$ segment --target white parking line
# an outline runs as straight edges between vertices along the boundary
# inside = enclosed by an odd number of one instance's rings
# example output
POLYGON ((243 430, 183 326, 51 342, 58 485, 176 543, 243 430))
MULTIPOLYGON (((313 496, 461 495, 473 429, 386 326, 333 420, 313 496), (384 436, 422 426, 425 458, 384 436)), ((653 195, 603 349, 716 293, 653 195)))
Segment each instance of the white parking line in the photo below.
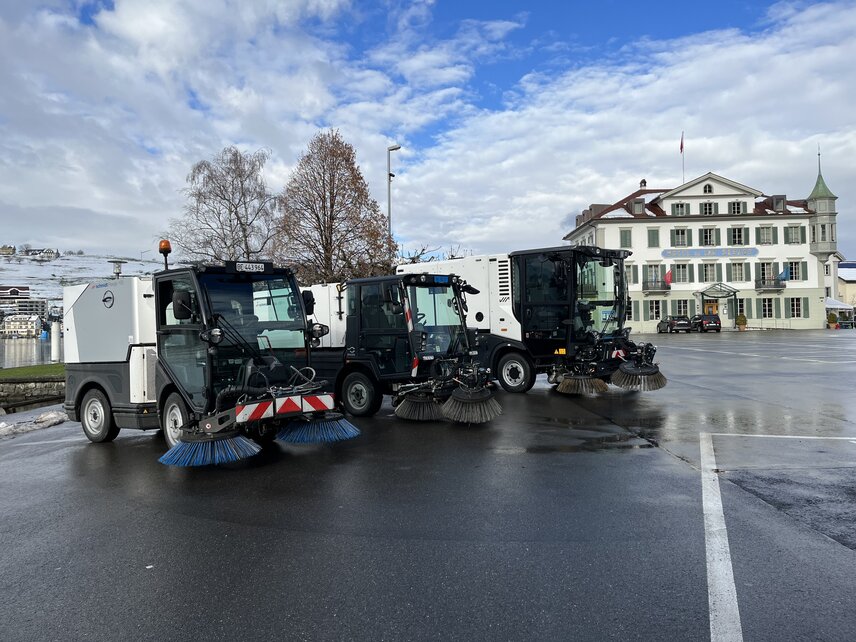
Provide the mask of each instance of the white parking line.
POLYGON ((661 346, 656 347, 659 351, 664 348, 678 350, 717 354, 732 355, 757 358, 770 360, 775 359, 837 365, 849 364, 856 363, 856 360, 848 359, 837 359, 833 360, 825 359, 817 359, 793 357, 777 354, 759 354, 743 352, 716 350, 705 348, 693 348, 686 346, 661 346))
POLYGON ((700 436, 701 470, 703 498, 709 607, 710 632, 711 642, 742 642, 742 630, 727 533, 724 516, 711 434, 702 432, 700 436))
POLYGON ((810 435, 795 435, 773 434, 753 434, 731 433, 709 433, 710 436, 733 437, 745 437, 762 438, 785 439, 816 440, 832 440, 853 441, 855 437, 839 437, 810 435))

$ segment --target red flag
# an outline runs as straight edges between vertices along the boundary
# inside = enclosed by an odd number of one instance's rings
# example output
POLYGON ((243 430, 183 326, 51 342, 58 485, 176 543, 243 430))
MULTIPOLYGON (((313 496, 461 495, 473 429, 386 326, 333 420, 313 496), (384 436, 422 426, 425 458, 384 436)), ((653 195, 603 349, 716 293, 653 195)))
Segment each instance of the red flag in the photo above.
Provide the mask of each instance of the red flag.
POLYGON ((680 153, 683 154, 684 148, 684 133, 682 130, 680 145, 680 153))
POLYGON ((670 269, 665 273, 664 280, 667 285, 671 285, 672 281, 672 270, 670 269))

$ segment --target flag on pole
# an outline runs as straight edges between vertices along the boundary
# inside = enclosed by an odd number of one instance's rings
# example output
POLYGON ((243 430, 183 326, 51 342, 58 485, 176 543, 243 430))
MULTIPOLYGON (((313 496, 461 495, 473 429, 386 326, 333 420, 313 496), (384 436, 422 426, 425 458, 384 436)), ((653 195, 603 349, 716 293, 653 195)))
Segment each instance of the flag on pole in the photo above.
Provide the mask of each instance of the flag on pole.
POLYGON ((776 279, 783 281, 788 281, 790 276, 789 269, 789 267, 785 267, 785 268, 781 273, 777 275, 776 279))
POLYGON ((683 154, 684 148, 684 132, 682 131, 680 143, 680 153, 683 154))
POLYGON ((664 280, 667 285, 671 285, 673 276, 672 275, 672 270, 670 269, 665 273, 664 280))

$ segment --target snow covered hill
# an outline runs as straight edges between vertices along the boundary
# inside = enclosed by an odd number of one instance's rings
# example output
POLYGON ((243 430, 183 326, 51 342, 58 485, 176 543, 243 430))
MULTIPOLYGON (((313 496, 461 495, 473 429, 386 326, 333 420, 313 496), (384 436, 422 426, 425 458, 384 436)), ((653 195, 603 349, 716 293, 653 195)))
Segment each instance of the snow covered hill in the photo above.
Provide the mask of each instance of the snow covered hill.
POLYGON ((63 256, 50 261, 38 261, 31 257, 15 255, 0 257, 0 286, 29 286, 31 298, 44 299, 61 304, 63 285, 111 277, 113 273, 113 265, 108 261, 118 259, 127 261, 122 267, 122 275, 149 274, 162 268, 163 260, 149 259, 142 260, 125 257, 107 256, 63 256))

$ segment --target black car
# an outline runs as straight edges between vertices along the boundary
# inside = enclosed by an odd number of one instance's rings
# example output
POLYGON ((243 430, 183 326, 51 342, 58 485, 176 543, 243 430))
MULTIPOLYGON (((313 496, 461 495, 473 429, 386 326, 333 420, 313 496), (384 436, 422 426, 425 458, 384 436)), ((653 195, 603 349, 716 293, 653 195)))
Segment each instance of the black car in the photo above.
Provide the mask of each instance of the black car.
POLYGON ((721 331, 721 324, 720 317, 715 314, 711 315, 707 314, 701 315, 694 315, 690 321, 692 330, 702 332, 714 331, 719 332, 721 331))
POLYGON ((692 328, 690 320, 687 316, 679 315, 668 316, 664 319, 660 320, 657 325, 657 333, 663 333, 668 332, 670 333, 683 331, 689 333, 692 328))

